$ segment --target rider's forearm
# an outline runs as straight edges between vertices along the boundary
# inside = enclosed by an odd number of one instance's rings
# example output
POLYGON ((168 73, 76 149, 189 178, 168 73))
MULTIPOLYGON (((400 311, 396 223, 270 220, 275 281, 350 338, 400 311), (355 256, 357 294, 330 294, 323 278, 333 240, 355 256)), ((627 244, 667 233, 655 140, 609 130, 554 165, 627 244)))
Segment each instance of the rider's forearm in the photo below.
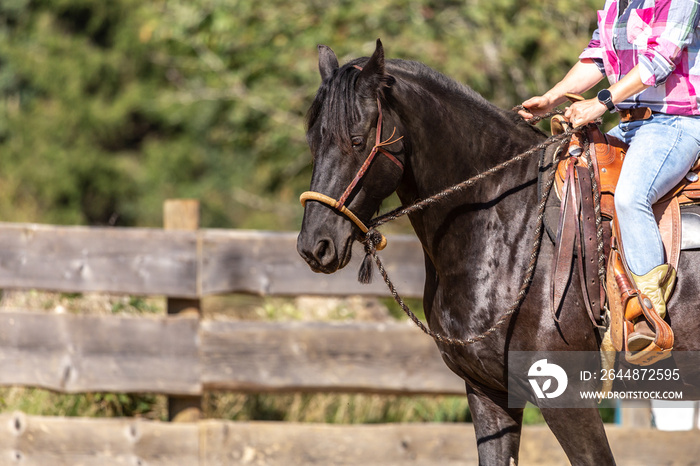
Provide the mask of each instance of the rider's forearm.
POLYGON ((626 99, 643 91, 651 86, 643 84, 639 70, 639 65, 637 65, 619 81, 609 87, 609 89, 612 95, 612 101, 614 104, 618 104, 626 99))
POLYGON ((604 77, 597 65, 591 60, 581 60, 574 65, 563 79, 547 92, 543 95, 550 100, 554 106, 559 105, 566 101, 565 93, 582 94, 592 88, 601 81, 604 77))

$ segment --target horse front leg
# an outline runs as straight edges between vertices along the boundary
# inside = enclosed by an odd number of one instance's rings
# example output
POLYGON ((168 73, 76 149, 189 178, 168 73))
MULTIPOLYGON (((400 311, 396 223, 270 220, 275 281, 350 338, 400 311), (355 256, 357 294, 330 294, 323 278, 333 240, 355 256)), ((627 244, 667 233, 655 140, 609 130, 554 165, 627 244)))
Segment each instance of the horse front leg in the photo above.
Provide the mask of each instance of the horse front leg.
POLYGON ((606 436, 603 423, 597 408, 540 408, 546 422, 562 447, 572 465, 614 465, 615 461, 606 436))
POLYGON ((507 408, 507 394, 503 398, 496 399, 474 389, 467 384, 467 393, 469 406, 472 416, 476 437, 480 465, 508 465, 517 464, 522 424, 523 408, 507 408))

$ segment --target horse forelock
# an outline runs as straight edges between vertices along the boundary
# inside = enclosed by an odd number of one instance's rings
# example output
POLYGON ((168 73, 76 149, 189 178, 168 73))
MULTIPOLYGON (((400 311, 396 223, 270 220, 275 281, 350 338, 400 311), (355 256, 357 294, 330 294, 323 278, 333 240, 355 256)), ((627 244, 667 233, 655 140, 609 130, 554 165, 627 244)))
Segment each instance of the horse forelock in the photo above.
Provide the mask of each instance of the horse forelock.
POLYGON ((353 66, 365 59, 357 59, 341 67, 328 79, 322 83, 307 114, 307 131, 310 131, 318 125, 321 125, 319 129, 326 142, 334 142, 344 151, 351 151, 351 137, 349 129, 352 123, 360 117, 359 99, 355 90, 355 85, 361 70, 353 66))

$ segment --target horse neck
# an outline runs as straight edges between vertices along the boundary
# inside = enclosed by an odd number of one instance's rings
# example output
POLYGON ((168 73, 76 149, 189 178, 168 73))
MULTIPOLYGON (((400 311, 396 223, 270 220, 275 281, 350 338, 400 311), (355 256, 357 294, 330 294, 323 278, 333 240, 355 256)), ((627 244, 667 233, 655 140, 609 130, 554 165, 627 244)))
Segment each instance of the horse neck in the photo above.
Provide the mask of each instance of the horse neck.
POLYGON ((518 119, 515 115, 497 108, 476 94, 462 94, 446 90, 441 93, 423 93, 418 85, 397 86, 397 92, 392 94, 392 118, 399 121, 407 141, 408 153, 407 175, 398 192, 404 203, 427 197, 485 171, 544 140, 544 135, 518 119))
MULTIPOLYGON (((397 192, 404 206, 426 198, 481 173, 541 142, 545 136, 511 114, 495 107, 476 94, 421 93, 416 85, 408 85, 403 88, 398 85, 393 97, 396 101, 392 103, 393 117, 398 119, 407 138, 408 160, 405 176, 397 192)), ((537 171, 537 161, 533 159, 516 165, 483 181, 454 197, 411 216, 411 221, 429 256, 436 240, 437 230, 449 223, 457 223, 463 228, 470 228, 470 219, 478 217, 470 211, 480 211, 479 216, 483 222, 485 211, 499 203, 498 198, 514 186, 518 194, 523 186, 534 187, 537 171)))

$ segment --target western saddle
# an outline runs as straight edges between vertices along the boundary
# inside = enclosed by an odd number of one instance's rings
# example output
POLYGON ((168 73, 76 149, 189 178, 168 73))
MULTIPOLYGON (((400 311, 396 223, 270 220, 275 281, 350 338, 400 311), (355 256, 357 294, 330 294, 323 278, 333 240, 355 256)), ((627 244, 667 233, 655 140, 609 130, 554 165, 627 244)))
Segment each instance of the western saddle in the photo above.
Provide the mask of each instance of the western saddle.
MULTIPOLYGON (((601 132, 596 124, 589 124, 574 134, 567 149, 569 155, 558 164, 555 175, 556 192, 560 202, 559 226, 556 235, 556 250, 554 259, 551 295, 552 311, 556 319, 576 256, 585 304, 590 318, 597 327, 604 328, 606 297, 609 311, 609 331, 615 351, 624 351, 626 360, 632 364, 646 366, 670 356, 674 341, 673 331, 666 321, 654 310, 650 301, 637 287, 623 256, 614 204, 614 194, 627 147, 624 143, 601 132), (607 260, 605 285, 599 280, 597 227, 595 218, 592 185, 590 173, 594 174, 600 196, 600 209, 603 222, 604 253, 607 260), (654 341, 641 351, 631 352, 627 344, 628 336, 634 329, 634 322, 641 316, 645 317, 655 334, 654 341), (584 149, 587 140, 593 170, 589 170, 584 149)), ((700 162, 697 162, 684 180, 653 206, 664 245, 667 262, 677 270, 681 247, 681 206, 700 204, 700 162)), ((561 132, 567 123, 560 115, 552 118, 552 132, 561 132)))

